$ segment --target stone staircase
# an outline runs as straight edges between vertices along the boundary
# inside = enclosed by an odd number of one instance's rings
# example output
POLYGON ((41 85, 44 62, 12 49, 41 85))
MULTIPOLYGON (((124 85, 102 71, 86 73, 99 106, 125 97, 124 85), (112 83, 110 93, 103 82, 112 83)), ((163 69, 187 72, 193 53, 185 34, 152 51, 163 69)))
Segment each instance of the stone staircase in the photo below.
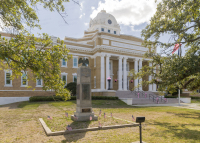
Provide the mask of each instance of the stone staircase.
MULTIPOLYGON (((126 99, 127 101, 128 99, 130 104, 135 105, 152 104, 173 104, 178 103, 178 99, 174 98, 173 99, 171 98, 165 98, 161 96, 159 96, 152 92, 148 91, 117 91, 116 94, 117 97, 122 100, 126 102, 126 99), (132 104, 130 101, 131 100, 132 100, 132 104)), ((183 103, 182 100, 181 103, 183 103)))

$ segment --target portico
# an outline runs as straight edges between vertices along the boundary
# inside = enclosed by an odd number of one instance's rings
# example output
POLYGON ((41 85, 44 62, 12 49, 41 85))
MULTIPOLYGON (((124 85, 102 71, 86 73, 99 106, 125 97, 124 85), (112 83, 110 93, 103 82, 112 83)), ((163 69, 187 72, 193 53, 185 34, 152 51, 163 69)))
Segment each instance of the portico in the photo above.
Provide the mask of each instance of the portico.
MULTIPOLYGON (((108 90, 109 84, 107 80, 108 77, 112 78, 111 79, 111 89, 114 90, 125 91, 130 90, 129 83, 130 85, 129 76, 129 71, 133 69, 137 72, 142 68, 142 58, 126 56, 109 53, 110 54, 102 53, 101 54, 101 90, 104 91, 108 90), (113 71, 113 69, 117 69, 117 73, 116 71, 113 71), (131 68, 129 67, 135 67, 133 68, 129 69, 131 68), (114 86, 112 85, 115 84, 114 86), (117 89, 116 87, 117 84, 117 89)), ((133 86, 138 86, 139 83, 142 82, 142 79, 134 79, 134 83, 130 83, 133 84, 135 85, 133 86)), ((137 90, 138 90, 142 91, 143 89, 141 85, 137 90)), ((150 89, 149 89, 150 91, 152 90, 150 89)))

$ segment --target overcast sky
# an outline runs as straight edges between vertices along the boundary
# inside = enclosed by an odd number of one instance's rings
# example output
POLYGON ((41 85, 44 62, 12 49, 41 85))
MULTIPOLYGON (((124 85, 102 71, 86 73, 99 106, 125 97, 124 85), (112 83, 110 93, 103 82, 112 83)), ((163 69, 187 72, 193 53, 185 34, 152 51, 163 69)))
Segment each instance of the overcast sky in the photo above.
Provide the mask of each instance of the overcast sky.
MULTIPOLYGON (((84 31, 88 29, 89 25, 90 18, 94 18, 103 8, 106 12, 112 14, 120 25, 121 30, 121 34, 132 35, 141 38, 141 30, 144 29, 149 22, 151 17, 155 14, 157 5, 154 0, 74 0, 79 1, 80 5, 78 5, 71 1, 64 4, 67 15, 65 18, 68 24, 67 25, 60 15, 56 12, 51 12, 47 10, 44 10, 42 6, 39 6, 37 13, 40 20, 39 24, 42 26, 42 30, 35 29, 30 32, 35 34, 39 32, 40 33, 46 33, 58 37, 63 40, 66 35, 68 37, 79 38, 83 37, 84 31)), ((168 39, 170 38, 162 37, 162 39, 168 39)), ((161 50, 158 48, 157 53, 161 50)))
POLYGON ((49 35, 53 35, 61 38, 62 40, 66 36, 70 37, 79 38, 83 36, 84 31, 88 29, 89 25, 90 18, 94 18, 100 11, 104 9, 108 13, 112 14, 116 19, 120 25, 121 29, 121 34, 133 35, 134 36, 141 37, 140 34, 141 30, 146 26, 150 19, 156 11, 156 3, 152 0, 76 0, 80 2, 80 6, 73 2, 69 2, 64 4, 66 11, 68 16, 64 17, 68 24, 66 24, 60 15, 56 12, 52 12, 45 10, 39 6, 37 13, 39 17, 42 30, 40 31, 35 29, 31 31, 34 33, 48 33, 49 35))

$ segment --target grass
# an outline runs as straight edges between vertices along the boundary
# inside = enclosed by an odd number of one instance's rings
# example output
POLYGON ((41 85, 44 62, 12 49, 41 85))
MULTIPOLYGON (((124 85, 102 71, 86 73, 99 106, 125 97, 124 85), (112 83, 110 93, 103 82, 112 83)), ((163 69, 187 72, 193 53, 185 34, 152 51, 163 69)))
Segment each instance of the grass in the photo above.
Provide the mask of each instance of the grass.
MULTIPOLYGON (((47 125, 51 130, 51 131, 55 132, 56 131, 61 131, 66 130, 66 126, 69 125, 73 128, 71 129, 80 129, 87 128, 98 127, 99 125, 99 123, 97 122, 100 122, 102 126, 117 125, 126 124, 130 124, 130 122, 125 121, 117 119, 111 117, 107 117, 104 119, 103 115, 100 116, 98 120, 98 121, 90 121, 82 122, 78 122, 71 120, 71 116, 65 117, 64 113, 63 115, 61 114, 62 115, 58 117, 54 117, 52 120, 45 118, 43 119, 47 125)), ((73 113, 72 111, 71 114, 73 113)))
MULTIPOLYGON (((75 110, 76 106, 76 101, 68 101, 66 102, 37 102, 35 103, 23 102, 17 106, 18 105, 2 106, 0 108, 0 143, 11 142, 20 143, 24 143, 28 142, 32 143, 39 142, 56 142, 60 143, 73 142, 79 142, 90 143, 96 142, 127 143, 134 142, 139 140, 139 131, 138 127, 133 127, 116 129, 106 130, 102 130, 90 132, 57 136, 51 136, 47 137, 38 119, 42 117, 45 121, 48 115, 53 117, 56 122, 48 120, 49 121, 48 126, 52 126, 54 131, 60 130, 60 128, 65 129, 66 125, 72 121, 70 119, 65 117, 65 112, 68 112, 71 116, 75 110)), ((143 124, 143 141, 150 143, 156 143, 160 142, 167 143, 195 143, 199 142, 200 138, 200 112, 197 110, 188 109, 172 107, 135 107, 126 105, 122 102, 118 100, 96 100, 92 101, 93 109, 94 113, 98 114, 100 109, 101 109, 103 115, 104 111, 108 116, 112 112, 113 116, 119 118, 126 120, 132 121, 131 115, 135 117, 140 116, 145 116, 147 120, 143 124)), ((74 123, 78 127, 86 127, 94 125, 96 126, 96 123, 92 121, 81 125, 80 123, 74 123)), ((109 123, 113 122, 116 123, 116 121, 108 118, 107 122, 109 123)))
POLYGON ((191 103, 200 103, 200 99, 191 99, 191 103))

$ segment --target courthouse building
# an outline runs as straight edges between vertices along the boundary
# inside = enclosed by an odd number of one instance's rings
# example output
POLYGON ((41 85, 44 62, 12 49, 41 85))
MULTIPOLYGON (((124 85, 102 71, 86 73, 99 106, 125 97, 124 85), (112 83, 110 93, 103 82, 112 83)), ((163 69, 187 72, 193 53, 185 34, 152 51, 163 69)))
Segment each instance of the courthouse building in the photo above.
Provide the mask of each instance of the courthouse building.
MULTIPOLYGON (((114 96, 117 90, 123 91, 122 90, 126 91, 131 89, 135 86, 142 80, 146 79, 147 80, 152 78, 151 76, 147 76, 142 79, 131 79, 131 76, 128 75, 129 71, 133 69, 137 71, 145 65, 149 64, 148 61, 150 59, 143 59, 144 53, 149 49, 141 46, 142 39, 130 35, 120 34, 120 27, 116 20, 114 16, 108 13, 104 10, 100 11, 95 18, 90 20, 90 22, 88 30, 84 32, 84 37, 76 39, 78 38, 65 37, 64 42, 66 46, 70 50, 69 54, 72 54, 72 58, 67 61, 61 60, 60 64, 61 66, 61 75, 62 79, 68 83, 72 82, 76 82, 77 74, 77 68, 82 65, 77 64, 79 59, 85 57, 89 59, 89 66, 91 69, 91 83, 92 95, 107 95, 114 96), (108 90, 108 83, 107 79, 109 76, 111 79, 110 86, 111 90, 108 90)), ((54 91, 43 91, 42 88, 43 84, 42 80, 32 81, 26 81, 26 78, 20 77, 18 79, 10 80, 9 76, 12 74, 12 70, 0 70, 0 97, 23 97, 38 96, 45 95, 45 96, 54 94, 54 91), (27 85, 33 88, 26 88, 27 85)), ((156 91, 156 84, 152 85, 140 87, 139 86, 139 90, 148 91, 156 91)), ((2 37, 10 37, 5 33, 1 33, 2 37)), ((57 37, 51 37, 56 45, 57 37)))

